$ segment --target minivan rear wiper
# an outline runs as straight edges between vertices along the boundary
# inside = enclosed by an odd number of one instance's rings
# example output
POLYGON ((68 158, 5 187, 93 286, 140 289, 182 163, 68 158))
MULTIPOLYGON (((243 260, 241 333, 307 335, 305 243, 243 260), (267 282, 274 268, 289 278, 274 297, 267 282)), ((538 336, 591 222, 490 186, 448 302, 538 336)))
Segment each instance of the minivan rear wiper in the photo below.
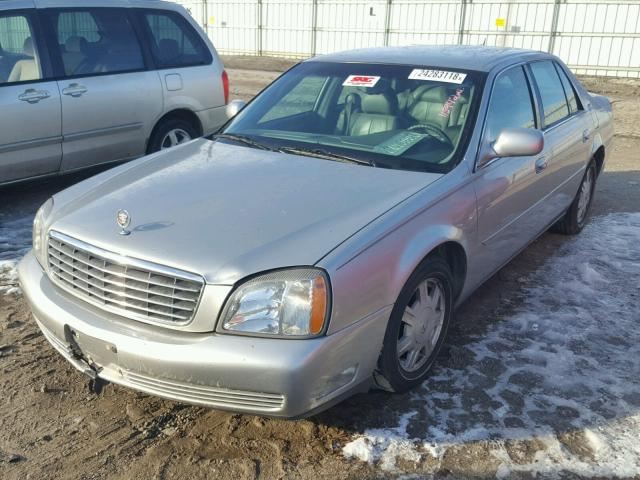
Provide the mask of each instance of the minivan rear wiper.
POLYGON ((322 158, 340 162, 364 165, 375 167, 377 166, 375 162, 339 154, 320 149, 292 147, 282 147, 277 150, 284 153, 303 155, 318 158, 322 158))
POLYGON ((223 133, 212 135, 212 138, 217 138, 226 139, 245 144, 246 145, 257 149, 273 151, 274 149, 271 148, 250 138, 250 137, 243 135, 223 133))

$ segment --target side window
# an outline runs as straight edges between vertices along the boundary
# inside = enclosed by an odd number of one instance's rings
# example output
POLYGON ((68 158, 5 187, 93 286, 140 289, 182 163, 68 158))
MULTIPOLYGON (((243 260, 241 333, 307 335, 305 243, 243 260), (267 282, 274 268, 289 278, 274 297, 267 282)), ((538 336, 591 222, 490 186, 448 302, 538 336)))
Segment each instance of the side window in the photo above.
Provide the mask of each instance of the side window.
POLYGON ((311 75, 302 77, 301 81, 296 84, 280 101, 263 116, 259 123, 263 123, 269 121, 312 111, 327 77, 311 75))
POLYGON ((58 40, 57 50, 66 76, 115 73, 140 70, 145 68, 141 48, 125 9, 97 8, 96 9, 68 10, 45 10, 49 22, 58 40))
POLYGON ((212 58, 206 46, 198 34, 188 22, 178 14, 173 12, 145 11, 143 15, 145 22, 149 28, 152 37, 150 42, 153 56, 156 63, 160 68, 169 68, 207 64, 211 62, 212 58))
POLYGON ((495 81, 489 104, 485 129, 485 139, 490 142, 495 141, 502 130, 506 128, 536 128, 531 92, 523 68, 518 66, 510 69, 500 74, 495 81))
POLYGON ((554 65, 551 61, 540 61, 529 64, 539 90, 542 101, 542 105, 545 126, 551 125, 569 116, 569 109, 562 84, 554 65))
POLYGON ((0 85, 37 80, 42 79, 42 74, 32 26, 28 17, 24 15, 5 15, 0 17, 0 85))
POLYGON ((57 36, 59 45, 66 45, 70 38, 75 37, 79 37, 83 38, 89 42, 97 42, 100 40, 99 29, 95 22, 93 17, 89 12, 83 11, 76 11, 64 12, 64 11, 59 14, 57 22, 57 36))
POLYGON ((556 64, 556 68, 561 79, 562 84, 564 89, 570 112, 571 114, 576 113, 580 109, 578 103, 576 94, 573 86, 567 76, 565 72, 556 64))

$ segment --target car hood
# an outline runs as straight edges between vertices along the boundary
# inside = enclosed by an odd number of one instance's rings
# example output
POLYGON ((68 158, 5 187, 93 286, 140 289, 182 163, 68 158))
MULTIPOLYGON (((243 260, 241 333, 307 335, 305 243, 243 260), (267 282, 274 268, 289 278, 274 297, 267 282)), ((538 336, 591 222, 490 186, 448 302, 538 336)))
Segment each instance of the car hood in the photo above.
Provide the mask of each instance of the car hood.
POLYGON ((159 154, 139 160, 100 181, 88 179, 86 188, 74 187, 67 193, 63 192, 52 217, 52 229, 110 251, 203 275, 208 283, 229 285, 248 275, 275 268, 314 264, 343 241, 406 198, 438 179, 442 175, 376 168, 274 152, 200 139, 159 154), (120 235, 115 216, 119 209, 127 209, 131 218, 130 235, 120 235))

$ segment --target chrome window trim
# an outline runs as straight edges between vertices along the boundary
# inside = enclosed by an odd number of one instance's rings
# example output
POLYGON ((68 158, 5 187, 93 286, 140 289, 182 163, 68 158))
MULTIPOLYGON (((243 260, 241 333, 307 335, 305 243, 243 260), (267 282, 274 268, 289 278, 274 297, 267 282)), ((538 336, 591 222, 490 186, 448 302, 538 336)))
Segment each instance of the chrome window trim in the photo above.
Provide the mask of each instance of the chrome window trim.
MULTIPOLYGON (((106 305, 84 295, 80 296, 73 289, 56 279, 47 269, 48 277, 54 285, 71 294, 73 298, 96 307, 104 311, 110 312, 127 319, 153 325, 176 327, 183 327, 193 323, 196 318, 206 286, 205 280, 202 276, 151 262, 122 255, 102 249, 54 230, 50 230, 47 237, 66 243, 121 266, 134 268, 193 282, 198 282, 201 286, 199 295, 190 318, 184 321, 166 321, 159 319, 152 319, 127 309, 106 305)), ((48 240, 46 253, 47 265, 49 265, 48 246, 48 240)))

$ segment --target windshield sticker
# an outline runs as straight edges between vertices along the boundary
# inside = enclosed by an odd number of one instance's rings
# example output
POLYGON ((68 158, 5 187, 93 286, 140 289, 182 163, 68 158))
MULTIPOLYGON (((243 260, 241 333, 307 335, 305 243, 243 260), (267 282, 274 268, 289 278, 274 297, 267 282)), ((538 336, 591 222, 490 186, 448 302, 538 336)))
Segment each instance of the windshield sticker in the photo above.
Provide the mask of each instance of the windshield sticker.
POLYGON ((371 87, 375 86, 380 78, 379 76, 352 75, 351 75, 341 84, 344 86, 350 86, 371 87))
POLYGON ((412 80, 437 81, 449 83, 460 84, 464 81, 467 75, 463 73, 450 71, 436 70, 414 69, 411 73, 408 78, 412 80))
POLYGON ((464 92, 464 89, 460 88, 459 87, 453 95, 449 96, 448 100, 444 103, 442 108, 439 114, 442 117, 448 118, 450 115, 452 110, 455 105, 459 100, 464 92))
POLYGON ((374 147, 374 152, 395 156, 401 155, 415 145, 428 136, 429 135, 410 131, 403 131, 395 135, 391 138, 374 147))

